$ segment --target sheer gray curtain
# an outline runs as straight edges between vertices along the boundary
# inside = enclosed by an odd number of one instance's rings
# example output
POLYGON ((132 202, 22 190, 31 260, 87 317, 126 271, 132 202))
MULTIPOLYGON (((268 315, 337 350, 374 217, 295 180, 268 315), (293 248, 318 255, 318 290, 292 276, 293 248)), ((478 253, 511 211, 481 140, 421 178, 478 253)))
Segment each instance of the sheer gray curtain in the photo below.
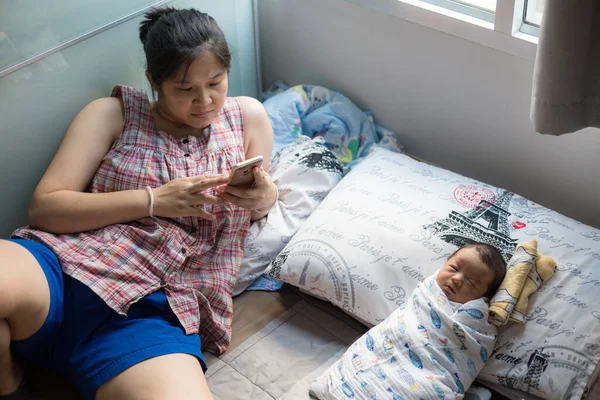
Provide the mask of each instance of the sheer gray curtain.
POLYGON ((544 11, 534 71, 531 116, 536 132, 544 134, 559 135, 579 130, 589 126, 600 127, 600 0, 547 0, 544 11))

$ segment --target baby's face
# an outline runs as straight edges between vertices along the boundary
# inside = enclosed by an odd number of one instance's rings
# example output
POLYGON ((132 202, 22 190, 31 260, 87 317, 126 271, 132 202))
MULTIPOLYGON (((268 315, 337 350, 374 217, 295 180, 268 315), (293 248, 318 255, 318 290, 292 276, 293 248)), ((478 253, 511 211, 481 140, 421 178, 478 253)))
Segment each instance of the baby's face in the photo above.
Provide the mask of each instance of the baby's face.
POLYGON ((437 283, 451 301, 463 303, 480 298, 488 291, 488 285, 494 280, 494 273, 482 262, 478 252, 475 248, 465 248, 458 251, 454 256, 449 259, 439 272, 437 278, 437 283))

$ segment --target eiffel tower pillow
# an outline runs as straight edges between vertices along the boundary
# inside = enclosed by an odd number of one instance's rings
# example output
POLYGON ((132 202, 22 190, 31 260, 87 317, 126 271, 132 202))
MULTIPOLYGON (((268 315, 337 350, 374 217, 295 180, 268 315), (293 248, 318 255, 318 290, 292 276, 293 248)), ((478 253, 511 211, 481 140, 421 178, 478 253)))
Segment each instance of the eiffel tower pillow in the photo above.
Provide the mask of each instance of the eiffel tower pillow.
POLYGON ((377 324, 405 302, 420 281, 440 268, 457 246, 473 241, 486 242, 497 247, 508 261, 518 242, 536 237, 539 250, 557 261, 558 269, 554 277, 531 297, 525 324, 502 327, 496 350, 478 378, 497 384, 531 393, 545 399, 580 399, 600 358, 600 303, 597 299, 600 288, 600 231, 575 221, 513 193, 415 160, 407 156, 376 148, 335 187, 270 266, 270 274, 334 304, 368 325, 377 324))

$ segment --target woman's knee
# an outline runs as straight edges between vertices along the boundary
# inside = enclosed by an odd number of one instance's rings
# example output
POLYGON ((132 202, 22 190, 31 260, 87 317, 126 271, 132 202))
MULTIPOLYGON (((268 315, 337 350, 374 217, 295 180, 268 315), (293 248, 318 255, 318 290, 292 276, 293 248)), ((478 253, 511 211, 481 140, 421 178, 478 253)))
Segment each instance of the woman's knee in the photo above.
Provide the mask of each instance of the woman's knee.
POLYGON ((99 389, 96 395, 96 400, 107 400, 116 398, 127 400, 213 400, 201 367, 197 359, 191 355, 183 354, 170 354, 149 359, 126 370, 112 379, 99 389))
POLYGON ((27 249, 11 241, 0 240, 0 318, 5 320, 10 324, 12 340, 22 340, 34 334, 43 324, 48 314, 50 303, 50 292, 48 282, 41 267, 35 258, 27 249))

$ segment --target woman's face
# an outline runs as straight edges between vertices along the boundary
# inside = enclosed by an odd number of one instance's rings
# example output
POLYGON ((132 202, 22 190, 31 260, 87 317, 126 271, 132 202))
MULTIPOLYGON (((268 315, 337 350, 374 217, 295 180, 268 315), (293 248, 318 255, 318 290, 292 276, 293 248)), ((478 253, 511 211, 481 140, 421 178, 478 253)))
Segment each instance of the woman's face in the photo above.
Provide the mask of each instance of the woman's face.
POLYGON ((228 75, 227 71, 212 52, 207 51, 192 62, 187 72, 183 66, 174 77, 162 83, 158 102, 160 112, 173 122, 201 129, 207 127, 221 111, 227 95, 228 87, 228 75))

